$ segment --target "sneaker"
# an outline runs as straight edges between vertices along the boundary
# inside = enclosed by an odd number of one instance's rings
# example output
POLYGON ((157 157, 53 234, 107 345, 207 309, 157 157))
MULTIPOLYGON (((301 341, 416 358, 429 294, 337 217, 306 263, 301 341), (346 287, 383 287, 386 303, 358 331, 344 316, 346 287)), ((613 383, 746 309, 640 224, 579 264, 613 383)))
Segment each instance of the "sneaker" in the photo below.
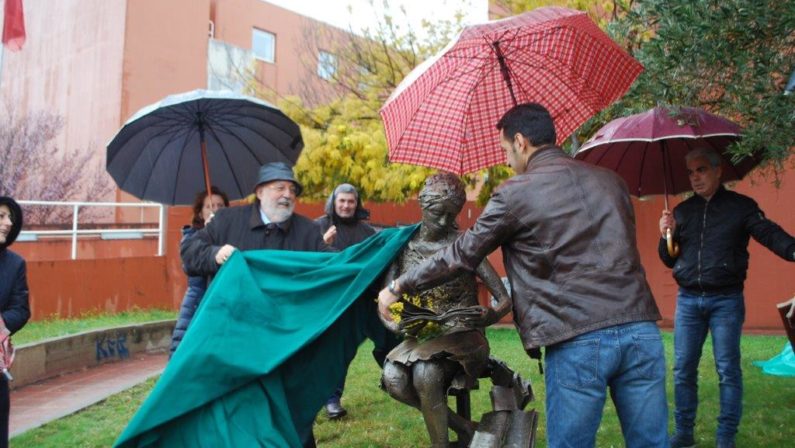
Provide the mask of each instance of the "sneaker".
POLYGON ((695 447, 695 442, 694 438, 692 434, 677 433, 671 437, 670 442, 670 448, 691 448, 695 447))
POLYGON ((326 404, 325 408, 327 417, 332 420, 341 418, 347 414, 346 409, 341 406, 340 402, 334 401, 326 404))

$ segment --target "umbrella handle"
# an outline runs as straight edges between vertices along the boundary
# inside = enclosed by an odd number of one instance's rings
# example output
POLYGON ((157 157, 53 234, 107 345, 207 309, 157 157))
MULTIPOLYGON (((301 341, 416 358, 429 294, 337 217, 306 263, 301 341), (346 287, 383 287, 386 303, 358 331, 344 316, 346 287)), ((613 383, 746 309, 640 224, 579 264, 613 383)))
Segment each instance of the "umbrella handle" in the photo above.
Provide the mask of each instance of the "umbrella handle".
POLYGON ((666 237, 668 254, 672 257, 678 257, 679 253, 679 245, 673 241, 672 229, 666 227, 666 237))

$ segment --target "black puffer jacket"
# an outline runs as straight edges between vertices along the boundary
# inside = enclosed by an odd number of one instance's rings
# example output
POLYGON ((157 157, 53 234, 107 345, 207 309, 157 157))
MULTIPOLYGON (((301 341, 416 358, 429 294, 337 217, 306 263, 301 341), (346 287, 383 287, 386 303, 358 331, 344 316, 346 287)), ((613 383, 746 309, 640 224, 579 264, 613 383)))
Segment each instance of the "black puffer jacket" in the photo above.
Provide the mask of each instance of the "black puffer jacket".
MULTIPOLYGON (((183 337, 207 289, 207 278, 202 276, 188 276, 187 283, 187 289, 183 298, 173 333, 170 348, 170 357, 175 352, 183 337)), ((186 226, 182 231, 183 233, 182 244, 194 235, 197 229, 192 227, 186 226)))
POLYGON ((744 195, 728 190, 721 186, 709 201, 696 195, 679 204, 673 211, 676 226, 674 237, 680 248, 680 255, 675 259, 668 254, 665 238, 660 240, 658 248, 659 255, 664 264, 673 270, 674 277, 681 288, 692 294, 717 294, 742 292, 747 271, 749 256, 747 248, 751 237, 785 260, 795 261, 795 239, 775 223, 767 219, 754 200, 744 195))
POLYGON ((26 264, 23 258, 8 248, 16 239, 22 227, 22 211, 18 204, 10 197, 0 196, 0 204, 8 207, 12 215, 12 226, 4 242, 0 243, 0 312, 5 325, 12 334, 21 329, 27 322, 30 317, 29 294, 26 276, 26 264))

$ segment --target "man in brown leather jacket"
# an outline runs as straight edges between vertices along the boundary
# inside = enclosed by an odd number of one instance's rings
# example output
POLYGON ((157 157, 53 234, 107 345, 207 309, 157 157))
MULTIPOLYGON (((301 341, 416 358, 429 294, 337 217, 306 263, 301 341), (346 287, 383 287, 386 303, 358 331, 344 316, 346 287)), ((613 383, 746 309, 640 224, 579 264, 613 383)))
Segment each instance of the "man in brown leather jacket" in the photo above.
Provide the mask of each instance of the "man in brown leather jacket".
POLYGON ((665 390, 665 365, 661 335, 654 321, 661 318, 649 288, 636 245, 634 214, 624 181, 610 171, 577 161, 555 146, 556 136, 552 117, 542 105, 531 103, 516 106, 507 112, 497 125, 509 165, 517 172, 494 193, 477 222, 452 245, 390 284, 379 294, 379 312, 389 320, 388 306, 402 294, 433 287, 462 270, 473 271, 483 258, 501 246, 512 293, 514 318, 528 354, 546 346, 546 416, 549 447, 594 447, 608 386, 617 411, 627 446, 667 447, 667 408, 665 390))

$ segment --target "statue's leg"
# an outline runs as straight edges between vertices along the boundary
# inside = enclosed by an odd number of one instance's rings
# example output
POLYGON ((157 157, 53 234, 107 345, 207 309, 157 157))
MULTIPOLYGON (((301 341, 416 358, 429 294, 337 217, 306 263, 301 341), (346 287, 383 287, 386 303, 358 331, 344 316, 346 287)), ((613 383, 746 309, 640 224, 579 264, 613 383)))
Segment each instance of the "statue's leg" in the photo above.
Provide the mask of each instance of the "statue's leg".
POLYGON ((387 360, 384 364, 383 369, 381 382, 383 387, 390 396, 401 402, 416 408, 420 408, 420 401, 412 383, 410 367, 387 360))
MULTIPOLYGON (((390 396, 403 403, 411 406, 420 409, 420 401, 413 384, 409 367, 389 361, 385 361, 381 382, 384 388, 390 396)), ((463 418, 447 407, 448 419, 449 426, 459 435, 459 440, 469 440, 473 436, 476 427, 476 423, 463 418)))
POLYGON ((450 428, 458 435, 458 440, 468 442, 472 439, 478 424, 461 416, 448 407, 448 420, 450 428))
POLYGON ((456 370, 456 365, 446 360, 438 361, 425 361, 414 364, 412 373, 414 388, 419 396, 420 406, 426 426, 430 436, 432 447, 449 447, 448 424, 450 411, 447 402, 446 389, 456 370))

